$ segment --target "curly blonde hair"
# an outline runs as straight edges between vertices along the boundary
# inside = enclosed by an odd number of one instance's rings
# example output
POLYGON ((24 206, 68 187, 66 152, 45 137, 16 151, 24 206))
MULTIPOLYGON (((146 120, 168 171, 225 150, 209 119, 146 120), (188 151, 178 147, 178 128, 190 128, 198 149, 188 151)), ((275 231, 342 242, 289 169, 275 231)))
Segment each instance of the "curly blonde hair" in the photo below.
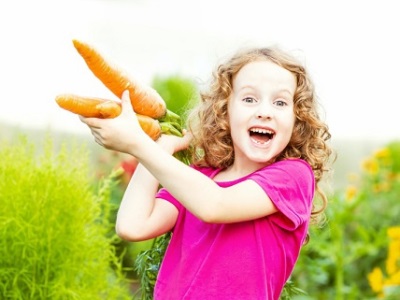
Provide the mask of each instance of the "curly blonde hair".
POLYGON ((193 135, 193 154, 192 163, 198 166, 205 166, 225 169, 234 163, 234 151, 228 119, 228 104, 232 91, 232 84, 234 76, 240 71, 242 67, 251 62, 263 60, 268 60, 288 70, 296 77, 297 85, 294 97, 294 111, 296 119, 291 140, 281 154, 275 158, 275 161, 291 158, 300 158, 308 162, 313 170, 317 185, 316 191, 322 200, 322 205, 317 209, 314 205, 312 216, 317 216, 325 209, 327 202, 326 194, 318 186, 325 172, 329 170, 328 164, 332 151, 327 142, 331 137, 327 126, 320 118, 318 112, 318 103, 315 93, 313 84, 305 68, 298 60, 276 47, 269 48, 258 48, 240 51, 229 60, 219 65, 213 74, 209 90, 200 94, 200 103, 190 114, 188 120, 188 127, 193 135))

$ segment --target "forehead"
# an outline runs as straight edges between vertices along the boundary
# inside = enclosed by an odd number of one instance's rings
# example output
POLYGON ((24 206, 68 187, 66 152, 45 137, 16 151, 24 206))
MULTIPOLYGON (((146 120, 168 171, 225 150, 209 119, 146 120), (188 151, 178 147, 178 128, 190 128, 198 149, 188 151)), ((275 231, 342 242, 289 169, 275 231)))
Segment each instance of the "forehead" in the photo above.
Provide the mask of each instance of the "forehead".
POLYGON ((277 88, 282 88, 287 89, 294 92, 296 88, 296 79, 295 75, 288 70, 268 60, 262 60, 258 61, 251 62, 243 66, 239 71, 233 78, 233 89, 242 88, 246 86, 263 85, 273 86, 277 88))

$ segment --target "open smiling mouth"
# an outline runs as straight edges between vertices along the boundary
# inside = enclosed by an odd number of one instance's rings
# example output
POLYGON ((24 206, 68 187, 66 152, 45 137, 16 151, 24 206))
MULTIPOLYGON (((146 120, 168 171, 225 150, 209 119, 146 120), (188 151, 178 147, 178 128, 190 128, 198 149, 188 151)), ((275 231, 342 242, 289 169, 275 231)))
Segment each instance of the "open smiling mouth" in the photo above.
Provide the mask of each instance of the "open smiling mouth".
POLYGON ((270 130, 259 128, 251 128, 249 131, 251 139, 258 144, 265 144, 272 140, 275 134, 276 133, 271 130, 270 130))

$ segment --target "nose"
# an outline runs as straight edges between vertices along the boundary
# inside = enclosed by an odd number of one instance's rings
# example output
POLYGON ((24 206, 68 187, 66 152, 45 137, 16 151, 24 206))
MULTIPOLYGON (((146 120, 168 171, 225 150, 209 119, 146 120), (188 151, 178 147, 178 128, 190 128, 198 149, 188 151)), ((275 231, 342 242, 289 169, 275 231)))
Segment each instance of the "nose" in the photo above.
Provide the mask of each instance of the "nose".
POLYGON ((271 119, 273 116, 273 108, 271 104, 267 101, 261 101, 257 108, 256 115, 257 118, 260 119, 271 119))

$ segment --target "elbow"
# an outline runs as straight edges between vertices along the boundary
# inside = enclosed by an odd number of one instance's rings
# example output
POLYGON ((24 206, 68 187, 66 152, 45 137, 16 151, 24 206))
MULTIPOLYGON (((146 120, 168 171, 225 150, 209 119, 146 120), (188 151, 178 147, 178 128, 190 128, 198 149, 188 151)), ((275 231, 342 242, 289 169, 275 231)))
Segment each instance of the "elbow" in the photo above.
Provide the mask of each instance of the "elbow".
POLYGON ((142 241, 147 239, 141 232, 140 228, 136 228, 135 226, 126 224, 117 223, 115 227, 116 234, 122 239, 131 242, 135 242, 142 241))
POLYGON ((212 191, 210 195, 210 201, 203 201, 197 202, 198 206, 194 207, 192 212, 197 218, 206 223, 215 224, 221 223, 225 223, 226 219, 226 212, 229 211, 229 207, 227 207, 224 193, 223 193, 225 189, 218 189, 212 191))
POLYGON ((204 207, 204 208, 200 210, 196 213, 194 213, 198 219, 199 219, 203 222, 212 224, 213 223, 220 223, 222 222, 220 217, 218 213, 218 209, 217 209, 213 207, 204 207))
POLYGON ((203 217, 198 216, 198 217, 202 222, 210 224, 221 223, 219 222, 218 221, 218 220, 207 215, 208 216, 201 216, 203 217))
POLYGON ((197 207, 196 211, 192 212, 197 218, 206 223, 214 224, 229 223, 231 222, 231 220, 229 212, 231 208, 224 199, 223 197, 214 197, 212 201, 204 205, 197 207))

